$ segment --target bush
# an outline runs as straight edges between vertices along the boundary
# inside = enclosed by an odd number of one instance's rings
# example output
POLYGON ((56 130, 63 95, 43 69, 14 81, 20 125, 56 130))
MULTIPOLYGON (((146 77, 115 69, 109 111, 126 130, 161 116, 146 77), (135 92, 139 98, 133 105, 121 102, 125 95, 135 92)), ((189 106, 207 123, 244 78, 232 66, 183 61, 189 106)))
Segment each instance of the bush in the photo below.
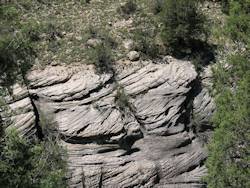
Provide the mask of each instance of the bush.
POLYGON ((250 187, 249 175, 250 171, 249 166, 250 161, 249 156, 250 146, 249 148, 250 139, 249 135, 250 114, 250 110, 249 106, 250 102, 250 62, 248 56, 236 55, 229 59, 228 68, 222 67, 215 70, 215 87, 218 95, 216 99, 217 110, 213 119, 214 124, 216 127, 213 138, 209 146, 209 156, 206 163, 208 170, 208 175, 206 179, 209 188, 217 187, 220 188, 229 187, 233 188, 246 187, 250 187))
POLYGON ((151 8, 153 12, 155 15, 159 13, 163 10, 164 0, 151 0, 150 5, 151 3, 151 8))
POLYGON ((131 110, 131 105, 129 101, 129 99, 124 90, 125 89, 120 86, 118 86, 117 91, 117 95, 116 93, 115 100, 116 104, 121 112, 125 113, 128 111, 126 110, 131 110))
POLYGON ((0 81, 1 85, 5 87, 9 87, 15 83, 18 79, 18 75, 22 75, 24 77, 27 71, 31 68, 33 60, 33 58, 35 54, 32 48, 31 44, 28 39, 27 41, 22 35, 14 37, 12 37, 7 35, 0 39, 0 81))
POLYGON ((164 4, 163 9, 161 13, 161 20, 163 24, 164 28, 162 32, 162 36, 163 40, 168 47, 171 53, 179 53, 177 52, 186 53, 188 52, 192 46, 192 40, 199 40, 207 35, 205 28, 205 16, 200 12, 199 7, 199 1, 193 0, 177 0, 179 1, 173 0, 166 0, 164 4))
POLYGON ((225 13, 228 13, 229 11, 229 1, 231 0, 221 0, 222 11, 225 13))
POLYGON ((90 50, 89 55, 91 60, 95 66, 97 72, 101 74, 104 73, 112 73, 114 72, 112 67, 112 63, 113 59, 112 58, 112 54, 110 46, 102 43, 100 44, 97 45, 97 46, 90 50))
POLYGON ((137 43, 135 48, 137 49, 134 49, 141 52, 145 55, 151 58, 155 58, 158 57, 159 53, 159 49, 156 43, 155 42, 155 38, 152 36, 151 36, 149 32, 144 31, 140 30, 136 30, 136 32, 134 36, 134 39, 136 42, 137 43))
POLYGON ((116 41, 110 36, 108 31, 102 28, 98 28, 98 29, 92 26, 89 26, 87 35, 89 35, 89 37, 87 38, 93 39, 97 39, 97 40, 96 44, 89 48, 88 55, 90 59, 91 63, 93 63, 98 73, 114 73, 113 66, 112 68, 113 58, 112 49, 116 49, 117 45, 116 41))
POLYGON ((235 41, 239 41, 247 44, 248 46, 250 43, 250 1, 246 0, 231 0, 229 6, 229 16, 227 20, 227 32, 231 38, 235 41))
POLYGON ((47 188, 66 187, 65 174, 66 164, 62 158, 62 155, 64 155, 63 149, 53 140, 48 139, 48 140, 41 142, 37 141, 33 143, 19 136, 15 130, 9 130, 4 136, 0 137, 0 187, 10 188, 17 187, 23 188, 27 187, 34 188, 47 188))
MULTIPOLYGON (((218 64, 216 69, 214 71, 214 85, 217 96, 215 97, 217 109, 213 119, 214 124, 216 128, 214 132, 214 136, 209 145, 209 155, 206 164, 208 170, 208 174, 205 179, 207 182, 209 188, 219 187, 220 188, 228 187, 233 188, 241 188, 250 187, 250 182, 249 177, 250 171, 249 166, 250 162, 249 153, 250 149, 249 145, 250 141, 249 127, 250 121, 250 110, 249 106, 250 102, 250 64, 249 49, 243 49, 245 50, 240 49, 236 54, 228 58, 227 64, 218 64)), ((227 19, 226 30, 233 41, 242 43, 247 46, 249 43, 250 21, 249 16, 250 2, 247 0, 230 0, 228 6, 228 12, 229 14, 227 19)))
POLYGON ((121 6, 117 9, 118 13, 120 13, 122 15, 127 16, 135 12, 137 8, 137 4, 136 4, 135 0, 128 0, 125 4, 121 6))

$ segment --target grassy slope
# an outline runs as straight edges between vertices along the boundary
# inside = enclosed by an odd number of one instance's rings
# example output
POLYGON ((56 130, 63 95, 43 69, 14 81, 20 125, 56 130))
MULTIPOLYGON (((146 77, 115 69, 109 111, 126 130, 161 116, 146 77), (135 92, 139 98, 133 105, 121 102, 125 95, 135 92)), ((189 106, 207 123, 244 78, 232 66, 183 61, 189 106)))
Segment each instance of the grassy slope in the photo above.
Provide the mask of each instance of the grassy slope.
POLYGON ((34 41, 33 45, 37 53, 36 67, 43 67, 53 62, 62 63, 89 63, 88 56, 89 50, 86 45, 86 41, 91 38, 91 34, 90 30, 95 30, 103 36, 110 36, 117 42, 118 46, 113 51, 114 56, 118 59, 124 56, 124 50, 121 45, 123 40, 129 38, 133 37, 132 31, 136 28, 142 27, 153 28, 154 26, 150 23, 142 20, 151 18, 142 14, 151 14, 146 8, 146 5, 144 0, 137 1, 137 11, 133 14, 126 16, 119 14, 117 10, 126 0, 109 0, 105 1, 97 0, 93 0, 89 3, 85 3, 81 1, 73 0, 31 1, 22 0, 20 1, 14 1, 12 5, 18 10, 20 27, 33 32, 40 38, 34 41))

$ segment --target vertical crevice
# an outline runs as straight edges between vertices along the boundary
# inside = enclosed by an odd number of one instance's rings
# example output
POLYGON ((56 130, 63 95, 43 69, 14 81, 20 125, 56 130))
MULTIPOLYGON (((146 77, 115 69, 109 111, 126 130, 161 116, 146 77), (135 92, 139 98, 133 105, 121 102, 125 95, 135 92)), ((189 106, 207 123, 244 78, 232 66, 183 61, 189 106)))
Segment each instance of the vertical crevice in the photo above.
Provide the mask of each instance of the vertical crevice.
POLYGON ((44 139, 44 135, 41 127, 39 123, 40 122, 40 118, 38 110, 35 104, 31 95, 29 93, 28 96, 31 102, 31 106, 32 105, 35 116, 35 121, 36 135, 39 140, 43 140, 44 139))
POLYGON ((102 170, 101 168, 101 172, 100 179, 98 184, 98 188, 102 188, 103 178, 102 170))
POLYGON ((191 89, 186 95, 186 99, 183 105, 183 110, 185 110, 185 113, 181 116, 179 121, 185 125, 186 126, 186 130, 189 131, 192 127, 191 123, 192 123, 193 106, 193 102, 196 96, 200 95, 199 94, 202 90, 202 85, 199 76, 194 80, 194 81, 190 83, 189 87, 191 87, 191 89))

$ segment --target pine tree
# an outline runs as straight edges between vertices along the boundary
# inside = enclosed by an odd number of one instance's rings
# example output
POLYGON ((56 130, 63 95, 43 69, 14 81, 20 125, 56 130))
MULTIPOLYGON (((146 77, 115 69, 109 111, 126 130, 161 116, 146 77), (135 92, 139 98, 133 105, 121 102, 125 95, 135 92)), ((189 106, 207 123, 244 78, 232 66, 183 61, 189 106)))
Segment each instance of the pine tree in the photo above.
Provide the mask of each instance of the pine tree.
POLYGON ((199 9, 199 1, 195 0, 166 0, 164 3, 161 15, 161 20, 164 26, 163 32, 162 33, 163 39, 166 44, 169 48, 171 52, 177 52, 191 47, 193 41, 201 38, 206 35, 206 31, 204 26, 205 24, 205 17, 199 9))

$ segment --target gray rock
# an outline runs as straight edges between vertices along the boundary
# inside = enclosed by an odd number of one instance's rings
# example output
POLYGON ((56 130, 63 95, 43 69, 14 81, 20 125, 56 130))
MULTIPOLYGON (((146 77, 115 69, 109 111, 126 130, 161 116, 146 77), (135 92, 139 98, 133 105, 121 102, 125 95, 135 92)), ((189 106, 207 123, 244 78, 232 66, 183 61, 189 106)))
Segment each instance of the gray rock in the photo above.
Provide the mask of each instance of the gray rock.
MULTIPOLYGON (((188 127, 188 123, 185 119, 187 115, 186 103, 190 100, 187 96, 191 95, 192 84, 197 78, 197 74, 191 62, 177 60, 172 57, 168 64, 154 64, 150 62, 134 62, 133 67, 119 71, 115 81, 112 74, 105 74, 97 75, 93 67, 84 65, 74 66, 49 66, 42 70, 34 70, 28 76, 29 84, 29 93, 35 97, 34 101, 39 113, 48 118, 55 126, 59 134, 64 135, 61 141, 68 151, 68 170, 69 187, 166 187, 202 187, 201 178, 206 172, 203 162, 207 155, 206 150, 188 127), (124 90, 128 103, 117 102, 117 82, 124 90)), ((203 120, 207 118, 205 114, 212 109, 207 101, 212 100, 204 90, 196 97, 194 102, 195 112, 204 116, 203 120)), ((19 101, 11 103, 11 108, 24 110, 21 115, 26 115, 29 111, 34 119, 29 99, 22 97, 19 101)), ((25 118, 21 116, 20 120, 14 122, 16 126, 22 128, 23 124, 16 122, 26 122, 25 118)), ((25 125, 33 130, 34 122, 25 125)))
POLYGON ((127 55, 127 56, 130 61, 138 61, 140 59, 140 55, 139 52, 135 51, 130 51, 127 55))
POLYGON ((8 96, 6 97, 9 109, 9 112, 0 112, 0 115, 5 122, 9 121, 10 119, 11 123, 7 128, 15 128, 18 132, 22 136, 30 137, 36 133, 36 121, 35 110, 29 97, 29 95, 28 91, 26 87, 19 84, 15 84, 12 89, 13 89, 13 94, 12 96, 8 96))
POLYGON ((87 46, 91 47, 95 47, 102 43, 103 42, 99 39, 92 38, 90 39, 86 42, 87 46))

